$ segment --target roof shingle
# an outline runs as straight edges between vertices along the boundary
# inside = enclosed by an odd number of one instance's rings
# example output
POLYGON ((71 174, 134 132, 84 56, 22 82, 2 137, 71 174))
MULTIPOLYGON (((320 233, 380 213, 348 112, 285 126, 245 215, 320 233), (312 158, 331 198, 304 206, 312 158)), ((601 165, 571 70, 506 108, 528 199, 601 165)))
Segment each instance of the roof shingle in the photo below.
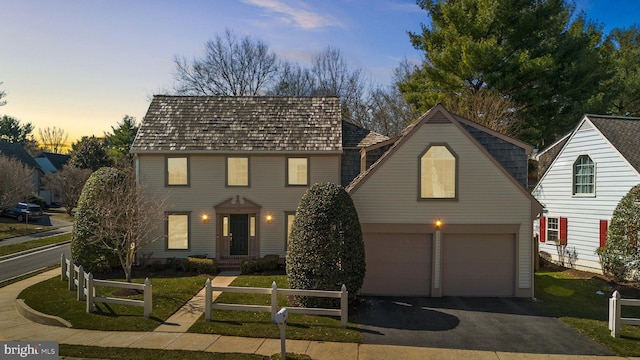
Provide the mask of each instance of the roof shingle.
POLYGON ((264 96, 236 97, 206 96, 154 96, 132 146, 131 153, 172 151, 211 152, 248 151, 337 152, 342 152, 341 112, 339 98, 335 97, 282 97, 264 96))
POLYGON ((640 118, 593 115, 587 115, 588 118, 598 129, 638 172, 640 172, 640 118))

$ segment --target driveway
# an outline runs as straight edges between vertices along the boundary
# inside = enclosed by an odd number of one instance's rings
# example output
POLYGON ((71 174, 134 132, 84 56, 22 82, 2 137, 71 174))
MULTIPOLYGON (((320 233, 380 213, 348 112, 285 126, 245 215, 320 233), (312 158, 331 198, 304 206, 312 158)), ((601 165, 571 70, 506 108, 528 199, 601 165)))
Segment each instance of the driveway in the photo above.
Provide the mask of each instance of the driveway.
POLYGON ((557 319, 544 314, 533 306, 528 299, 494 298, 470 298, 448 297, 441 298, 361 297, 362 301, 352 310, 354 319, 362 327, 364 343, 475 350, 545 354, 596 355, 614 355, 610 350, 580 334, 557 319))

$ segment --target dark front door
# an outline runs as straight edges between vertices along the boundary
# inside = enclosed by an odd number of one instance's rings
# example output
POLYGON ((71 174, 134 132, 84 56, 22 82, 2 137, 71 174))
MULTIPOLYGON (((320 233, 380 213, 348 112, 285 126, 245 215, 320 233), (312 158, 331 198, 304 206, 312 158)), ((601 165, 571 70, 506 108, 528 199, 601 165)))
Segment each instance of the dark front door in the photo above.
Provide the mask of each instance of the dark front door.
POLYGON ((248 255, 248 214, 231 214, 230 217, 230 234, 231 238, 230 255, 248 255))

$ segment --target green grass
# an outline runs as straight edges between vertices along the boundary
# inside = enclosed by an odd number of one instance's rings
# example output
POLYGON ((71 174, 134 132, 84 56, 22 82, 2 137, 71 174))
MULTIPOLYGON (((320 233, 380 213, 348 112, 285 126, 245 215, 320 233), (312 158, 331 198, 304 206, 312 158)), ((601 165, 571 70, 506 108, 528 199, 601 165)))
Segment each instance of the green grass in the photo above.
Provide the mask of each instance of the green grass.
POLYGON ((50 245, 67 242, 71 240, 71 232, 66 234, 62 234, 19 243, 2 246, 0 246, 0 256, 3 256, 40 247, 50 245))
POLYGON ((6 238, 40 232, 49 230, 47 228, 39 223, 30 223, 26 224, 17 222, 16 220, 12 218, 4 217, 0 216, 0 240, 6 238))
MULTIPOLYGON (((74 328, 100 330, 123 331, 152 331, 198 292, 204 285, 206 278, 199 276, 165 278, 159 277, 150 279, 153 287, 153 305, 151 317, 147 319, 143 317, 143 308, 113 304, 96 303, 96 312, 86 314, 85 301, 76 301, 76 291, 69 291, 67 282, 61 280, 57 277, 45 281, 24 290, 18 297, 25 300, 26 304, 36 310, 46 314, 58 316, 70 322, 74 328)), ((98 287, 96 291, 96 296, 110 296, 114 292, 120 290, 116 288, 98 287)), ((141 300, 143 295, 126 296, 126 298, 141 300)), ((145 279, 135 278, 133 282, 142 283, 145 279)))
MULTIPOLYGON (((635 357, 640 356, 640 327, 623 325, 621 329, 621 338, 612 338, 608 329, 608 299, 615 289, 608 283, 599 277, 595 276, 588 278, 577 278, 561 272, 538 272, 535 277, 535 297, 539 300, 533 304, 557 317, 580 332, 610 348, 619 356, 635 357), (601 291, 605 295, 598 295, 596 291, 601 291)), ((619 286, 618 290, 624 298, 638 298, 638 290, 619 286)), ((640 308, 623 308, 623 317, 635 317, 640 318, 640 308)))
MULTIPOLYGON (((216 334, 249 337, 280 338, 279 326, 272 323, 270 312, 224 311, 215 310, 212 315, 212 321, 208 322, 204 320, 204 315, 190 328, 189 332, 197 333, 216 334)), ((288 339, 296 339, 322 341, 351 342, 361 342, 362 338, 357 324, 349 322, 346 328, 341 328, 339 317, 313 316, 298 314, 290 314, 287 320, 286 335, 288 339)), ((279 288, 289 288, 286 275, 278 276, 239 276, 230 286, 256 287, 269 288, 274 280, 279 288)), ((215 301, 221 303, 264 305, 270 305, 270 295, 235 293, 224 293, 215 301)), ((288 299, 284 296, 279 296, 278 301, 279 307, 290 306, 288 299)))
POLYGON ((138 349, 126 348, 113 348, 73 345, 59 344, 59 351, 61 356, 76 358, 89 358, 102 359, 125 360, 145 360, 149 359, 160 360, 207 360, 211 359, 222 360, 260 360, 265 358, 261 355, 251 354, 229 353, 216 353, 196 351, 174 350, 138 349))

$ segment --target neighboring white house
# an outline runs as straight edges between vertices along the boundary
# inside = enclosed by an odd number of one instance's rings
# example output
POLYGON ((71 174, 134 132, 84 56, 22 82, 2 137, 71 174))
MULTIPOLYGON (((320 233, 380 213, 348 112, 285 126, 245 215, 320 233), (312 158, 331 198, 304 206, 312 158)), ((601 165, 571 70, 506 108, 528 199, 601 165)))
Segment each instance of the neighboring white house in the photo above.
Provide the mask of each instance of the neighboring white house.
POLYGON ((538 155, 543 174, 532 193, 545 208, 544 215, 534 227, 539 239, 539 251, 551 254, 553 260, 559 260, 557 242, 561 239, 568 241, 565 248, 576 256, 575 267, 579 269, 601 272, 601 266, 595 249, 605 245, 608 226, 613 213, 621 198, 634 186, 640 183, 640 118, 617 117, 594 115, 585 115, 575 129, 569 134, 538 155))

